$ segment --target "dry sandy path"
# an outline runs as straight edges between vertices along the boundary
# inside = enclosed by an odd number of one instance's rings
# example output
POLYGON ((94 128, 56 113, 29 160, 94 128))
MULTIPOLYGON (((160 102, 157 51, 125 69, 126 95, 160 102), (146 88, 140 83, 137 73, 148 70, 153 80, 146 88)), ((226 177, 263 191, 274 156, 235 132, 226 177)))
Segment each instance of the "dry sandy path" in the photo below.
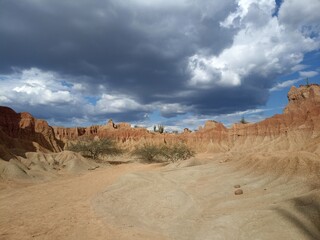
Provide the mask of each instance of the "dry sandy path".
MULTIPOLYGON (((114 182, 118 177, 126 173, 148 170, 154 168, 154 166, 138 164, 125 164, 127 165, 115 166, 96 170, 83 175, 64 178, 48 182, 25 187, 11 188, 0 190, 0 239, 87 239, 118 239, 119 231, 112 228, 95 216, 91 208, 91 199, 99 192, 107 186, 114 182)), ((135 233, 129 231, 125 231, 120 234, 130 240, 135 233)))

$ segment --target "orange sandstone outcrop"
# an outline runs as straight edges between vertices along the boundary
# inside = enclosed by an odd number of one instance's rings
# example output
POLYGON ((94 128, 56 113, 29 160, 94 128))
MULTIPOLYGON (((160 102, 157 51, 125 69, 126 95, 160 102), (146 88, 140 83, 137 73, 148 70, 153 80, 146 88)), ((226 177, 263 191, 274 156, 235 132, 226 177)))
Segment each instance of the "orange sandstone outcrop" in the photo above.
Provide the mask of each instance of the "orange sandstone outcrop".
POLYGON ((148 142, 157 143, 164 143, 185 142, 198 151, 207 151, 216 152, 233 150, 237 151, 245 149, 256 149, 261 150, 273 149, 278 150, 285 149, 290 150, 308 144, 311 140, 320 136, 320 85, 313 84, 308 86, 292 87, 288 94, 288 98, 289 102, 283 113, 253 124, 243 124, 239 123, 235 124, 229 129, 222 124, 214 121, 207 121, 203 127, 199 127, 198 131, 192 132, 186 129, 181 134, 155 133, 142 128, 131 128, 130 124, 124 123, 116 124, 109 120, 106 125, 83 128, 62 128, 54 127, 55 135, 63 141, 74 140, 82 136, 93 137, 97 136, 101 138, 108 137, 114 139, 127 147, 130 147, 148 142))
POLYGON ((115 124, 111 119, 104 125, 98 125, 87 127, 68 128, 60 127, 49 127, 46 121, 34 119, 29 113, 16 113, 9 108, 1 107, 0 124, 0 143, 4 144, 10 148, 15 148, 18 139, 32 144, 28 148, 29 151, 60 151, 63 146, 62 141, 65 143, 71 140, 76 140, 80 138, 112 138, 125 148, 131 149, 138 145, 149 143, 165 143, 170 144, 184 142, 199 152, 217 152, 251 150, 258 151, 295 150, 307 148, 308 146, 320 144, 320 85, 313 84, 308 86, 292 87, 288 94, 288 105, 284 110, 283 114, 279 114, 257 123, 248 124, 235 123, 231 128, 227 128, 221 123, 213 121, 207 121, 203 127, 199 127, 199 130, 192 132, 186 129, 182 134, 151 132, 143 128, 132 128, 130 124, 126 123, 115 124), (7 136, 12 140, 6 140, 7 136))
POLYGON ((320 135, 320 86, 315 84, 307 86, 301 86, 298 88, 292 87, 288 94, 288 100, 289 102, 283 113, 274 116, 257 123, 248 125, 246 124, 235 124, 229 131, 229 141, 232 148, 238 150, 245 145, 249 148, 250 144, 255 150, 265 151, 288 150, 293 151, 302 150, 315 143, 316 142, 320 143, 319 139, 320 135))
POLYGON ((37 151, 50 152, 60 152, 63 148, 63 143, 55 138, 55 135, 52 127, 50 127, 46 121, 42 120, 36 119, 30 114, 25 112, 21 113, 17 113, 11 109, 7 107, 0 107, 0 144, 4 147, 15 150, 15 152, 37 151))

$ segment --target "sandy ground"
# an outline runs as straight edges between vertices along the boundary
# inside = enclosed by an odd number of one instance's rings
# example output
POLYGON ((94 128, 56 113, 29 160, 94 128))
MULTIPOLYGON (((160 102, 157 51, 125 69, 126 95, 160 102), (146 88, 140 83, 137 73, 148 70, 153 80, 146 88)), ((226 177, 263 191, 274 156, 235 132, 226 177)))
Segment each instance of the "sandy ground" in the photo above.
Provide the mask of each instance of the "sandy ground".
MULTIPOLYGON (((91 201, 97 193, 101 191, 107 186, 111 184, 121 175, 127 173, 153 169, 154 166, 138 164, 125 164, 123 165, 110 167, 96 170, 80 176, 68 177, 53 181, 29 186, 22 186, 18 184, 14 184, 6 185, 2 184, 2 188, 0 192, 0 239, 103 239, 117 239, 118 231, 102 222, 100 218, 95 215, 91 207, 91 201)), ((122 232, 122 235, 130 240, 130 233, 122 232)))
POLYGON ((29 186, 11 185, 2 185, 0 192, 0 239, 162 239, 202 239, 320 239, 320 192, 318 186, 301 178, 286 174, 258 171, 229 160, 220 156, 207 155, 180 165, 169 165, 162 168, 158 165, 126 164, 99 169, 79 176, 67 177, 49 182, 29 186), (240 185, 243 195, 234 195, 235 185, 240 185))

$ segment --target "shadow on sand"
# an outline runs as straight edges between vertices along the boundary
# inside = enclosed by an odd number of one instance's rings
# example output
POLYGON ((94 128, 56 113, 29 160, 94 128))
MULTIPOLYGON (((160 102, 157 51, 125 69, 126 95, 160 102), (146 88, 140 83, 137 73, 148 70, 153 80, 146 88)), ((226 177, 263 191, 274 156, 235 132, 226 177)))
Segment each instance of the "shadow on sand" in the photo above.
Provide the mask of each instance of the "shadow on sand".
POLYGON ((320 202, 319 191, 317 194, 318 196, 312 195, 314 196, 308 196, 291 200, 290 205, 293 204, 293 209, 288 210, 283 207, 277 208, 278 213, 282 216, 289 222, 295 226, 301 232, 306 236, 306 239, 314 240, 315 239, 320 240, 320 202))

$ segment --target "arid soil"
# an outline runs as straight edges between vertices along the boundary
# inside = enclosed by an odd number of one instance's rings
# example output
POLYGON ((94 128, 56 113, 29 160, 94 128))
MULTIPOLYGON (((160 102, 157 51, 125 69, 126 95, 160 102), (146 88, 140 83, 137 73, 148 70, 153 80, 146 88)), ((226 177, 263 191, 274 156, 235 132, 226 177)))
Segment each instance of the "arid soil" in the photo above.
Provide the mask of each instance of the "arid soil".
MULTIPOLYGON (((0 200, 0 239, 320 239, 320 182, 316 171, 306 176, 297 174, 295 165, 289 161, 284 161, 285 170, 272 172, 261 164, 267 158, 257 155, 257 165, 247 163, 239 154, 228 154, 201 154, 197 158, 176 164, 164 166, 133 163, 107 167, 77 176, 68 176, 44 183, 27 186, 16 183, 1 183, 0 200), (239 187, 244 192, 240 196, 234 193, 239 187)), ((291 158, 301 153, 292 153, 291 158)), ((270 156, 277 162, 276 156, 270 156)))
MULTIPOLYGON (((114 184, 107 188, 94 199, 93 204, 95 213, 104 219, 104 223, 113 223, 125 230, 135 230, 139 232, 152 232, 154 236, 160 236, 164 239, 272 239, 320 239, 320 203, 319 172, 312 176, 297 176, 295 165, 285 160, 286 170, 270 172, 257 160, 260 170, 254 164, 246 165, 246 160, 241 157, 233 155, 200 155, 198 161, 194 160, 182 167, 170 165, 157 171, 132 173, 123 176, 114 184), (236 189, 242 189, 243 195, 235 195, 236 189)), ((261 162, 269 159, 260 156, 261 162)), ((297 153, 293 153, 289 157, 294 157, 297 153)), ((276 155, 270 156, 276 160, 276 155)), ((143 239, 153 239, 147 237, 143 239)))
POLYGON ((130 235, 129 231, 120 231, 109 224, 102 221, 101 217, 97 216, 92 207, 92 200, 109 185, 110 185, 120 176, 132 172, 147 171, 152 170, 154 166, 138 164, 114 166, 96 170, 83 175, 62 177, 58 179, 44 183, 34 184, 28 186, 22 183, 0 183, 0 239, 118 239, 119 234, 130 239, 130 235))

